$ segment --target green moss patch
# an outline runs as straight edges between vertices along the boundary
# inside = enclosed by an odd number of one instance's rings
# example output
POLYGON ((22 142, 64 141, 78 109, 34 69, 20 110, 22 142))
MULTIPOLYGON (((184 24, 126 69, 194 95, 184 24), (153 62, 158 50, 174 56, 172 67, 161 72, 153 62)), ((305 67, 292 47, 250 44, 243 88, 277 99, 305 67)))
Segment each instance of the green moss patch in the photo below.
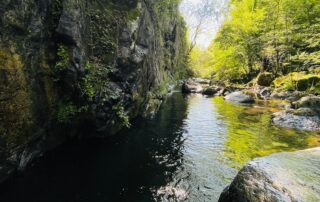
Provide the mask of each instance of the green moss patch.
POLYGON ((25 145, 28 141, 30 134, 28 130, 30 130, 32 126, 33 122, 32 109, 32 103, 29 90, 24 67, 21 56, 17 53, 13 47, 8 48, 0 48, 0 112, 1 116, 0 120, 0 137, 5 141, 10 150, 16 147, 25 145))
POLYGON ((305 72, 294 72, 284 76, 280 77, 276 79, 273 83, 276 89, 288 91, 295 91, 293 90, 304 91, 315 92, 319 91, 320 75, 316 74, 308 74, 305 72))

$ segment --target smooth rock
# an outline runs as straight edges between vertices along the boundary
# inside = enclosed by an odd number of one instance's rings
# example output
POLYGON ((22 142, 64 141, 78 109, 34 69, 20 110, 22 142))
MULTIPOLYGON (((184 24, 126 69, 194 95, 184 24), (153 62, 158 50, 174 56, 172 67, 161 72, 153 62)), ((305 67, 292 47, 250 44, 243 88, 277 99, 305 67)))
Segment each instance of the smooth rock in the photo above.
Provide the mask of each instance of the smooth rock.
POLYGON ((320 147, 296 152, 289 152, 274 154, 267 157, 257 158, 242 168, 230 186, 228 186, 220 196, 219 202, 290 202, 315 202, 320 201, 320 147))
POLYGON ((294 110, 287 110, 275 113, 274 114, 273 123, 282 127, 293 128, 302 130, 315 131, 320 131, 320 116, 315 113, 312 109, 304 108, 300 108, 302 109, 294 110))
POLYGON ((254 103, 255 101, 253 97, 249 95, 247 95, 240 91, 236 91, 236 92, 231 93, 226 96, 225 95, 225 100, 234 102, 239 103, 254 103))

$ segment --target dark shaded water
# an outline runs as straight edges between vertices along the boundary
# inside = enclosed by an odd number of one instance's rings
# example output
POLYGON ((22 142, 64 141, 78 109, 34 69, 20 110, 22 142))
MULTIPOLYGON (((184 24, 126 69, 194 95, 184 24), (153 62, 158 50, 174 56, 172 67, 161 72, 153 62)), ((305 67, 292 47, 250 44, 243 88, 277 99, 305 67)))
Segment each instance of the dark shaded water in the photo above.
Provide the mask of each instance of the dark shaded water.
POLYGON ((217 201, 220 193, 236 174, 238 169, 252 158, 282 151, 291 151, 320 145, 320 134, 303 132, 279 128, 271 125, 270 120, 272 112, 276 110, 269 104, 264 103, 254 106, 240 106, 224 102, 222 98, 208 98, 201 95, 191 95, 186 97, 179 93, 174 93, 162 106, 157 116, 153 119, 140 121, 126 134, 104 140, 89 140, 71 144, 67 144, 47 154, 39 160, 26 172, 14 178, 0 187, 0 202, 16 202, 20 201, 31 202, 103 202, 126 201, 130 202, 167 201, 217 201))

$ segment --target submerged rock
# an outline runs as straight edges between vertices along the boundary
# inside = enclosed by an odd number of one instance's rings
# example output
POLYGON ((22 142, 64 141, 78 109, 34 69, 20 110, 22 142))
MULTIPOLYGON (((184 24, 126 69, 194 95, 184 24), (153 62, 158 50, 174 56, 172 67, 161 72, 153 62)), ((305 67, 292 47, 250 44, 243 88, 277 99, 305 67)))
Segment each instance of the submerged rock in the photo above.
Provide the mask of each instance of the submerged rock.
POLYGON ((273 155, 256 159, 251 162, 243 168, 241 170, 231 184, 231 185, 226 188, 220 197, 219 202, 259 202, 263 201, 270 202, 276 202, 281 201, 285 202, 300 201, 320 201, 320 148, 315 148, 302 151, 273 154, 273 155))
POLYGON ((255 101, 253 97, 249 95, 247 95, 244 93, 240 91, 236 91, 236 92, 231 93, 226 96, 225 95, 225 100, 234 102, 239 103, 254 103, 255 101))
POLYGON ((292 109, 279 112, 278 112, 274 114, 273 123, 280 126, 285 127, 311 131, 316 131, 320 130, 320 116, 317 114, 312 110, 308 108, 301 108, 297 110, 292 110, 292 109))
POLYGON ((198 83, 192 80, 187 80, 186 82, 185 80, 182 86, 182 92, 185 93, 201 93, 203 90, 203 88, 200 83, 198 83))

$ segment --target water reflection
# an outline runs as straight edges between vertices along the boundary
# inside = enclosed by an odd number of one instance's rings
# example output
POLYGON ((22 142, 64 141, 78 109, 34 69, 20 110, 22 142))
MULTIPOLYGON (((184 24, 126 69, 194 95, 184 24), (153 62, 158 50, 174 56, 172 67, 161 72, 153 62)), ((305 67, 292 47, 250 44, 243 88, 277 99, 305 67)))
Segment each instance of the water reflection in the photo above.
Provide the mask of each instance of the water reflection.
POLYGON ((139 120, 132 129, 125 134, 105 140, 99 140, 81 141, 76 144, 67 144, 60 148, 47 154, 25 173, 0 186, 0 201, 13 202, 20 201, 45 202, 79 202, 126 201, 130 202, 169 201, 217 201, 222 190, 232 179, 236 175, 238 168, 254 157, 266 155, 275 152, 296 150, 320 145, 320 139, 319 134, 302 132, 275 127, 270 124, 271 115, 277 108, 262 103, 255 106, 241 106, 225 102, 221 97, 209 98, 199 95, 184 96, 179 93, 174 93, 161 108, 159 113, 154 119, 146 120, 139 120))
POLYGON ((229 165, 236 168, 239 168, 252 159, 256 157, 265 156, 273 153, 285 151, 292 151, 320 145, 319 137, 316 133, 300 131, 277 127, 271 124, 272 112, 275 111, 274 107, 267 104, 263 106, 261 105, 241 106, 226 102, 220 96, 212 99, 216 110, 219 114, 219 118, 225 122, 228 136, 224 144, 224 155, 229 158, 229 165))
POLYGON ((16 177, 7 183, 3 184, 0 189, 0 201, 11 202, 9 201, 55 202, 88 201, 92 202, 109 201, 155 201, 162 197, 171 197, 167 189, 164 194, 159 191, 173 180, 174 175, 183 163, 183 136, 184 130, 183 121, 186 117, 187 113, 187 105, 186 98, 179 94, 175 94, 167 99, 167 104, 163 105, 158 115, 153 120, 143 120, 137 121, 134 128, 120 137, 104 140, 97 140, 81 141, 76 144, 68 144, 47 154, 25 173, 16 177))

